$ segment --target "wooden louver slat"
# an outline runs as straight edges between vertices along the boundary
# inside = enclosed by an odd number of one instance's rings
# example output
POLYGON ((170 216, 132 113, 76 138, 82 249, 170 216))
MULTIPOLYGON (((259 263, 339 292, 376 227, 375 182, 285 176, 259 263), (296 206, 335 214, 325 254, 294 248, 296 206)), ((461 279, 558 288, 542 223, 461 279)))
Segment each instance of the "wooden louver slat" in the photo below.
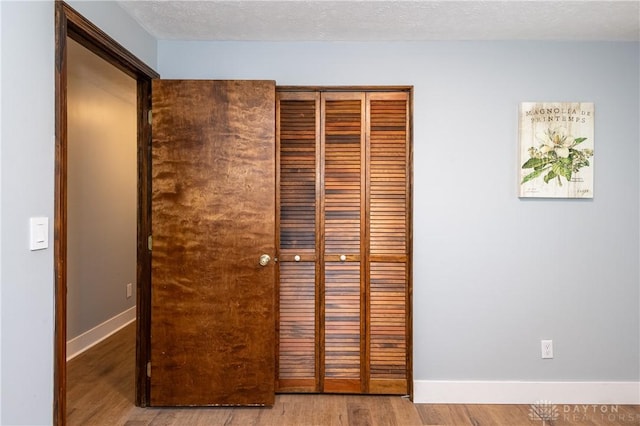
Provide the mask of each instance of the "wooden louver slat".
POLYGON ((316 204, 315 183, 316 178, 315 173, 315 102, 307 100, 281 100, 280 106, 280 248, 285 249, 314 249, 316 241, 315 234, 315 208, 316 204))
POLYGON ((343 263, 335 262, 326 263, 325 276, 325 378, 336 379, 360 379, 360 344, 361 340, 360 321, 360 262, 343 263))
POLYGON ((313 262, 304 262, 298 263, 286 262, 281 264, 279 296, 280 309, 279 358, 279 379, 313 379, 315 375, 315 266, 313 262))
POLYGON ((325 177, 324 198, 325 254, 360 254, 361 216, 361 140, 362 134, 361 123, 362 117, 360 100, 327 100, 325 103, 324 118, 325 155, 324 168, 325 177))
POLYGON ((401 262, 389 263, 376 262, 371 264, 370 295, 370 340, 371 344, 370 367, 371 378, 388 379, 406 379, 406 321, 405 317, 406 295, 405 264, 401 262))
POLYGON ((407 250, 406 231, 407 206, 406 199, 407 176, 406 151, 407 146, 406 139, 406 112, 407 108, 406 100, 370 100, 370 198, 370 254, 375 255, 406 255, 407 250))

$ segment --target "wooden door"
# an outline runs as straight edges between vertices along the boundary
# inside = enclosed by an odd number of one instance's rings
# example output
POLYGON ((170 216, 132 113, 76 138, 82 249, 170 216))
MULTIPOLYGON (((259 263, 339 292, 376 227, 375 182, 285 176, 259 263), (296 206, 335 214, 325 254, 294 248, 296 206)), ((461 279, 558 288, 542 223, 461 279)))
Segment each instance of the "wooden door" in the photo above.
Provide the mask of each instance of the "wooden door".
POLYGON ((277 389, 282 392, 302 392, 404 394, 411 393, 411 168, 410 103, 408 91, 294 91, 289 88, 278 92, 277 141, 279 156, 279 242, 280 252, 277 389))
POLYGON ((153 248, 152 253, 152 276, 150 400, 152 406, 270 405, 274 403, 275 362, 275 315, 274 308, 276 269, 273 261, 262 267, 259 262, 261 255, 275 256, 275 83, 270 81, 156 81, 153 86, 152 203, 153 248))

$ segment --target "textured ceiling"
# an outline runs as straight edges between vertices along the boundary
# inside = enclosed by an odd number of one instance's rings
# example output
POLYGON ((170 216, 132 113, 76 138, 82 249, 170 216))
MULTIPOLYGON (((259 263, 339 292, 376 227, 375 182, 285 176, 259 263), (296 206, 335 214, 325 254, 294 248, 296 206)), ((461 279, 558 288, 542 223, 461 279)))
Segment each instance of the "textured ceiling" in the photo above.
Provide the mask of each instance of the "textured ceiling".
POLYGON ((192 40, 338 41, 427 40, 595 40, 640 41, 640 1, 366 1, 272 1, 268 0, 256 1, 241 0, 231 1, 118 1, 121 7, 157 39, 192 40))

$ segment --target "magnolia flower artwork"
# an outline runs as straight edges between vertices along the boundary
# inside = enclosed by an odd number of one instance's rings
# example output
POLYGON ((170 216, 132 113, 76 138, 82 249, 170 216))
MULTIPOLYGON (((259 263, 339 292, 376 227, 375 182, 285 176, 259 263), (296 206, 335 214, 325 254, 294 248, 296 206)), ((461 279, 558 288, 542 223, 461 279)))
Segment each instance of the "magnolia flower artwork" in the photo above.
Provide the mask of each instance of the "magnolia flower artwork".
POLYGON ((594 103, 575 103, 527 102, 520 105, 520 142, 519 193, 520 197, 561 198, 593 198, 594 130, 594 103))

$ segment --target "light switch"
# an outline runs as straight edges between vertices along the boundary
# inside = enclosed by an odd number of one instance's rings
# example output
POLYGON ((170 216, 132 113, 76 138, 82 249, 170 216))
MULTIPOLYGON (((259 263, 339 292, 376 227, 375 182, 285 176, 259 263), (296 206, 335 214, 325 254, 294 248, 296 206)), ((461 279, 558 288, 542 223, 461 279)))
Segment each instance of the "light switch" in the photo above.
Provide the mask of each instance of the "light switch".
POLYGON ((30 218, 30 250, 40 250, 48 248, 48 217, 37 217, 33 218, 30 218))

